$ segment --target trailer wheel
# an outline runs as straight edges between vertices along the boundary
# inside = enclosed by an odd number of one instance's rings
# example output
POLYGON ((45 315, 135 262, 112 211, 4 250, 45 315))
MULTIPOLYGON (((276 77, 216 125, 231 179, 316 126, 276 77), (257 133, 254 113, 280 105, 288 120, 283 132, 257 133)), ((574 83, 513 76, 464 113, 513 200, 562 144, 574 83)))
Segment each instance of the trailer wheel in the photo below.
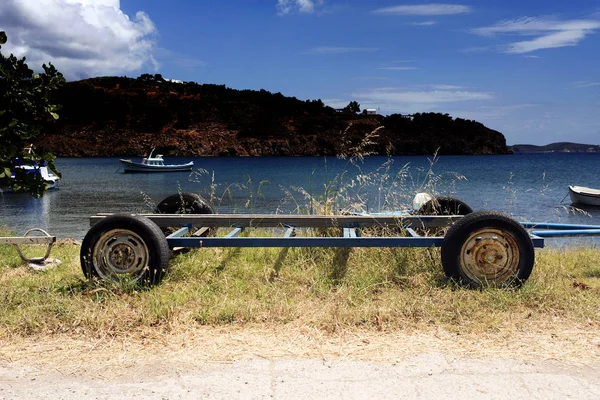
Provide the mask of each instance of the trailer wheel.
POLYGON ((532 272, 535 256, 533 244, 529 235, 522 225, 505 214, 493 211, 479 211, 466 216, 449 228, 441 248, 441 255, 442 263, 446 276, 460 281, 470 287, 477 288, 488 286, 494 286, 507 287, 512 286, 519 287, 526 281, 532 272))
POLYGON ((213 214, 214 212, 212 208, 207 201, 197 194, 184 192, 185 193, 178 193, 167 197, 160 202, 156 209, 156 213, 171 214, 213 214))
POLYGON ((115 214, 104 219, 90 228, 82 243, 80 254, 80 260, 83 272, 88 279, 97 278, 104 280, 116 279, 127 277, 133 280, 147 284, 156 284, 160 282, 168 266, 169 258, 169 249, 167 241, 159 227, 147 218, 142 216, 127 214, 115 214))
POLYGON ((442 197, 437 197, 428 201, 420 208, 418 213, 422 215, 466 215, 472 213, 473 209, 466 203, 459 199, 451 197, 444 196, 442 197))
MULTIPOLYGON (((156 208, 156 213, 163 214, 214 214, 214 210, 208 202, 200 196, 196 194, 187 192, 179 193, 167 197, 160 202, 156 208)), ((214 236, 216 232, 216 228, 210 228, 200 236, 214 236)), ((172 233, 180 227, 172 228, 162 228, 162 231, 167 235, 172 233)))

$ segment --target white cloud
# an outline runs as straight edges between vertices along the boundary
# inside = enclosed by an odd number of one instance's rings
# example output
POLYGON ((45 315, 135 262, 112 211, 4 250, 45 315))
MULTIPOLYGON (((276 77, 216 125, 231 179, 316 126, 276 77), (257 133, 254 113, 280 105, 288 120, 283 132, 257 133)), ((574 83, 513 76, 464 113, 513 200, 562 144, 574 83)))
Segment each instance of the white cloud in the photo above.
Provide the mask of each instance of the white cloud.
POLYGON ((562 31, 531 40, 512 43, 508 45, 507 53, 520 54, 528 53, 536 50, 554 48, 577 45, 589 32, 579 30, 574 31, 562 31))
POLYGON ((416 22, 412 22, 408 24, 410 25, 417 26, 431 26, 437 24, 437 21, 433 20, 429 20, 431 21, 416 22))
POLYGON ((423 16, 442 15, 448 15, 464 13, 468 13, 472 11, 470 7, 465 5, 445 4, 439 4, 410 5, 405 5, 383 8, 372 11, 373 14, 390 15, 419 15, 423 16))
POLYGON ((496 50, 496 48, 492 46, 473 46, 475 47, 470 47, 461 49, 458 51, 465 53, 472 53, 485 52, 489 51, 496 50))
POLYGON ((535 36, 535 38, 528 40, 517 41, 504 46, 503 51, 507 53, 518 54, 523 54, 543 49, 555 48, 576 45, 587 36, 597 31, 600 27, 600 20, 574 20, 560 21, 548 18, 536 18, 527 17, 518 19, 500 22, 492 26, 474 29, 471 31, 477 34, 485 36, 492 36, 498 34, 503 34, 523 36, 535 36))
POLYGON ((540 32, 547 31, 580 30, 596 29, 600 28, 600 21, 596 20, 581 20, 559 21, 553 19, 545 18, 524 17, 518 19, 499 22, 493 26, 473 29, 473 32, 484 35, 491 35, 499 33, 509 33, 529 35, 535 35, 540 32))
POLYGON ((39 67, 43 63, 51 62, 69 79, 78 79, 91 76, 106 75, 113 75, 137 71, 147 65, 156 65, 153 56, 155 46, 153 35, 157 32, 155 26, 146 13, 140 11, 132 18, 120 11, 120 0, 1 0, 0 5, 0 26, 7 32, 8 40, 5 50, 19 57, 26 56, 30 67, 39 67))
POLYGON ((429 104, 478 100, 489 100, 495 98, 492 94, 484 92, 452 91, 446 90, 416 91, 411 91, 395 90, 391 88, 383 88, 381 89, 373 89, 352 94, 353 96, 373 100, 377 100, 397 102, 403 102, 425 104, 429 104))
POLYGON ((470 101, 485 101, 494 99, 494 95, 486 92, 461 91, 457 90, 424 90, 393 88, 377 88, 353 92, 352 96, 360 101, 374 107, 379 107, 384 110, 392 112, 421 112, 432 111, 443 104, 470 101))
POLYGON ((314 13, 316 8, 317 7, 322 5, 324 1, 322 0, 278 0, 276 6, 278 16, 279 15, 287 15, 295 12, 309 14, 314 13))
POLYGON ((373 76, 360 76, 355 78, 355 79, 360 80, 391 80, 393 79, 389 77, 373 76))
POLYGON ((600 86, 600 82, 586 81, 579 81, 577 82, 573 82, 573 87, 578 88, 587 88, 591 87, 600 86))
POLYGON ((379 48, 371 47, 340 47, 326 46, 317 47, 312 49, 307 52, 307 54, 336 54, 355 53, 376 52, 380 50, 379 48))
POLYGON ((407 64, 413 63, 416 61, 414 60, 397 60, 395 61, 388 62, 386 66, 379 67, 376 69, 380 70, 401 71, 415 70, 419 68, 414 66, 406 65, 407 64), (403 65, 397 65, 399 64, 405 64, 403 65))
POLYGON ((393 66, 389 67, 381 67, 376 69, 383 70, 388 70, 401 71, 414 70, 418 69, 416 67, 404 66, 393 66))
MULTIPOLYGON (((478 121, 493 129, 501 131, 508 139, 511 133, 517 131, 521 132, 521 128, 519 125, 523 123, 524 119, 532 118, 531 116, 540 114, 534 108, 540 109, 538 104, 524 103, 526 104, 500 105, 481 106, 465 108, 444 108, 446 112, 454 117, 478 121)), ((534 136, 526 130, 522 132, 534 136)), ((536 135, 542 134, 536 129, 536 135)), ((513 144, 516 140, 510 140, 513 144)), ((522 137, 520 133, 517 137, 522 137)))
POLYGON ((465 87, 461 86, 454 85, 438 84, 431 84, 433 85, 428 85, 429 88, 436 90, 455 90, 462 89, 465 87))

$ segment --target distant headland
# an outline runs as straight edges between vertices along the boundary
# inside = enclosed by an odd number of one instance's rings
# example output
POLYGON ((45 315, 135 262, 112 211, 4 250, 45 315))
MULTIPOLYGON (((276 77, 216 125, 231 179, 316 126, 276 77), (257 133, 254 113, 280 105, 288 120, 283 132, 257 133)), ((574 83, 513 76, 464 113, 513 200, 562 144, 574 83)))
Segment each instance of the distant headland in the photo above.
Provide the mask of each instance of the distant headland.
POLYGON ((51 126, 38 138, 37 145, 59 156, 83 157, 98 156, 143 156, 156 146, 162 154, 176 156, 296 156, 348 155, 354 152, 376 155, 461 155, 508 154, 505 137, 499 132, 488 128, 476 121, 454 118, 447 114, 432 113, 378 115, 375 110, 360 110, 359 103, 351 102, 343 109, 335 109, 327 106, 320 100, 302 100, 263 90, 237 90, 221 85, 166 80, 159 75, 144 74, 138 78, 116 77, 101 77, 67 83, 57 94, 56 102, 62 105, 59 121, 51 126))
POLYGON ((508 149, 515 153, 526 153, 549 152, 600 152, 600 145, 583 144, 568 142, 558 142, 541 146, 526 144, 519 144, 508 146, 508 149))

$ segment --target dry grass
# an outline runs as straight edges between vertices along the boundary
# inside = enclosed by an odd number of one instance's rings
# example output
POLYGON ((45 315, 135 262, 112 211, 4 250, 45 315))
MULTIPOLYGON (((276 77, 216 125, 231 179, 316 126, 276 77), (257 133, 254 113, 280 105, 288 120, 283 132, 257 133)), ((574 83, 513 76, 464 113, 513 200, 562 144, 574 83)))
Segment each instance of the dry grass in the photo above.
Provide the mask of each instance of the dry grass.
POLYGON ((94 338, 123 336, 142 338, 150 333, 172 335, 204 327, 257 327, 275 329, 293 326, 335 335, 344 332, 436 332, 440 330, 452 334, 483 336, 501 334, 509 337, 540 329, 563 331, 572 329, 596 331, 600 326, 600 251, 594 248, 538 251, 532 278, 519 290, 488 289, 476 291, 462 288, 444 279, 437 249, 228 249, 203 249, 181 254, 171 260, 170 269, 162 284, 149 289, 127 284, 100 285, 84 280, 80 269, 77 244, 58 244, 52 256, 64 262, 58 268, 42 273, 34 273, 21 263, 13 249, 0 245, 0 340, 60 334, 94 338))

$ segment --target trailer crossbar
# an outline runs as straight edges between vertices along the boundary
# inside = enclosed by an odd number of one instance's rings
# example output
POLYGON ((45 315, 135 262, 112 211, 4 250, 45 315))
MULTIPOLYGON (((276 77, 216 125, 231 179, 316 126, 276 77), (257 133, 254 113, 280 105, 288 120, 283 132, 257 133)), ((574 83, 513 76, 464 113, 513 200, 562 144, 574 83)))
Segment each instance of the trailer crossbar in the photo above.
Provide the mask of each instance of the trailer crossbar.
POLYGON ((345 228, 343 229, 344 237, 347 238, 356 238, 357 236, 356 229, 352 228, 345 228))
POLYGON ((189 232, 191 227, 189 226, 185 226, 174 232, 166 237, 168 238, 166 239, 178 237, 182 237, 189 232))
POLYGON ((237 237, 241 233, 243 229, 241 228, 235 228, 225 236, 225 239, 228 239, 237 237))

